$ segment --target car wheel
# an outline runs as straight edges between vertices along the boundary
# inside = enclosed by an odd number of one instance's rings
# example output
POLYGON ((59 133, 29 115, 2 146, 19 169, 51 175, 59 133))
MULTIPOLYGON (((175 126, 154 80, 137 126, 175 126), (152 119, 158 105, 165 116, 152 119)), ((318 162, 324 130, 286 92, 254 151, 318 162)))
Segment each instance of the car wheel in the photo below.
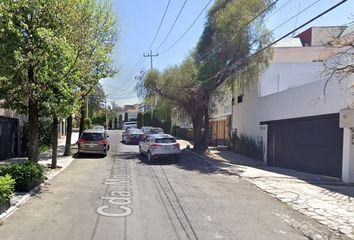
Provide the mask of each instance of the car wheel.
POLYGON ((147 159, 148 163, 150 163, 151 165, 152 161, 152 157, 150 152, 148 152, 147 155, 147 159))

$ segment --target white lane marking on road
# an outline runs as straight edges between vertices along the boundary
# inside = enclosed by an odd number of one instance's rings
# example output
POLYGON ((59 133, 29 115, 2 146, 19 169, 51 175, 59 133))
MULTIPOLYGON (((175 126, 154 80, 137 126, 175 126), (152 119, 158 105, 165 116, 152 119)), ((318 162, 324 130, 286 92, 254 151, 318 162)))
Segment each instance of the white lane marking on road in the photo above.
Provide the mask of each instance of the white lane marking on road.
POLYGON ((100 215, 108 217, 125 217, 131 215, 133 211, 129 206, 133 203, 133 195, 131 185, 131 180, 129 168, 127 162, 122 160, 116 159, 114 162, 111 173, 111 175, 109 178, 105 179, 104 184, 107 186, 109 194, 108 196, 99 197, 103 200, 103 205, 97 208, 96 211, 100 215))

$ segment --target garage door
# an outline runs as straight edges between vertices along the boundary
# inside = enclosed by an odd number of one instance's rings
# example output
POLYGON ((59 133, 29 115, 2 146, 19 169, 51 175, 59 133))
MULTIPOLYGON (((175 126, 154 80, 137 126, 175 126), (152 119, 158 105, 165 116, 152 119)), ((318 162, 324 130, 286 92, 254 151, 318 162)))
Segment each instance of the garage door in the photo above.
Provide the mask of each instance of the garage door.
POLYGON ((18 137, 17 133, 18 125, 18 120, 16 119, 10 118, 0 117, 0 160, 11 158, 17 156, 17 145, 18 137))
POLYGON ((343 135, 343 129, 339 129, 339 114, 332 114, 313 117, 295 119, 279 121, 268 122, 268 133, 267 160, 269 165, 277 166, 287 168, 324 175, 336 177, 340 178, 342 169, 342 157, 343 135))

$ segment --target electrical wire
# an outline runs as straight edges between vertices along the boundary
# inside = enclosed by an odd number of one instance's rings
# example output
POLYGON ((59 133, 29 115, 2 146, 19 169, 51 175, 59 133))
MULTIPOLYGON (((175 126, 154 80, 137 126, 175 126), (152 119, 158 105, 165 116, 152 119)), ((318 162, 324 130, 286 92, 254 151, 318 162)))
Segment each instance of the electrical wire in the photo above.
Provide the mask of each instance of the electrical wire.
MULTIPOLYGON (((254 21, 261 16, 270 9, 274 6, 276 5, 276 3, 280 0, 275 0, 275 1, 271 3, 267 6, 261 11, 257 14, 249 21, 245 24, 244 28, 251 24, 254 21)), ((204 54, 196 60, 197 62, 203 59, 209 55, 213 50, 213 48, 211 48, 204 54)), ((233 39, 236 35, 237 33, 236 33, 230 38, 233 39)))
POLYGON ((283 39, 289 36, 295 32, 302 28, 321 17, 328 13, 332 11, 336 8, 348 1, 349 0, 342 0, 336 4, 319 14, 306 22, 300 26, 296 28, 279 38, 256 52, 245 58, 240 60, 233 64, 229 67, 223 70, 221 70, 212 76, 202 82, 203 84, 208 81, 212 80, 217 76, 228 71, 233 70, 238 67, 241 67, 237 65, 243 62, 247 64, 247 61, 252 58, 269 48, 283 39))
POLYGON ((175 26, 175 25, 177 22, 186 4, 188 0, 185 0, 182 5, 172 25, 167 34, 163 40, 155 51, 156 52, 161 48, 166 41, 170 35, 175 26))
MULTIPOLYGON (((124 79, 125 81, 123 82, 129 82, 132 76, 136 73, 136 69, 142 65, 144 62, 146 60, 142 57, 140 57, 134 66, 128 74, 124 79)), ((162 18, 159 24, 158 28, 152 41, 149 48, 150 50, 154 43, 155 42, 160 30, 165 18, 167 12, 170 5, 171 0, 168 0, 168 2, 163 14, 162 18)), ((122 91, 124 91, 132 84, 127 84, 123 89, 119 89, 122 91)))
POLYGON ((281 24, 272 30, 271 32, 274 32, 275 31, 287 23, 291 20, 297 17, 301 14, 306 11, 310 8, 312 7, 321 1, 322 0, 318 0, 309 5, 305 8, 296 14, 294 15, 286 21, 281 24))
POLYGON ((209 0, 205 6, 199 14, 192 23, 182 35, 172 44, 167 48, 160 53, 164 53, 168 51, 176 45, 177 45, 179 41, 183 39, 184 37, 194 25, 201 16, 203 13, 205 11, 212 1, 213 0, 209 0))
POLYGON ((289 0, 286 2, 278 8, 273 12, 267 16, 266 17, 263 21, 266 22, 267 20, 278 12, 285 7, 291 2, 294 0, 289 0))
POLYGON ((148 50, 150 50, 153 45, 154 44, 160 30, 164 20, 170 4, 171 0, 168 0, 168 2, 164 12, 158 28, 155 34, 153 41, 152 41, 148 50))

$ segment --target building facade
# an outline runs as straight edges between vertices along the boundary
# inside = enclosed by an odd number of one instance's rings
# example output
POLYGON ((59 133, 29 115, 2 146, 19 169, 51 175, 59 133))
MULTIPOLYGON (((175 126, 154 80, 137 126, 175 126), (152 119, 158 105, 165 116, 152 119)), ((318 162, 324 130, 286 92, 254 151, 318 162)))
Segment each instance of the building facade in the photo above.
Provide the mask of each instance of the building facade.
POLYGON ((232 127, 239 134, 249 135, 263 142, 264 150, 264 160, 267 165, 282 167, 340 178, 346 182, 354 182, 354 144, 352 140, 353 134, 349 128, 340 128, 339 117, 342 109, 351 108, 354 101, 353 96, 353 78, 340 79, 332 79, 327 82, 328 78, 324 77, 325 68, 323 64, 334 51, 324 45, 329 41, 328 33, 340 38, 347 29, 340 27, 328 27, 326 28, 311 28, 300 34, 295 38, 284 41, 273 48, 274 54, 270 66, 261 77, 260 81, 252 84, 244 90, 239 102, 233 106, 233 114, 232 127))

